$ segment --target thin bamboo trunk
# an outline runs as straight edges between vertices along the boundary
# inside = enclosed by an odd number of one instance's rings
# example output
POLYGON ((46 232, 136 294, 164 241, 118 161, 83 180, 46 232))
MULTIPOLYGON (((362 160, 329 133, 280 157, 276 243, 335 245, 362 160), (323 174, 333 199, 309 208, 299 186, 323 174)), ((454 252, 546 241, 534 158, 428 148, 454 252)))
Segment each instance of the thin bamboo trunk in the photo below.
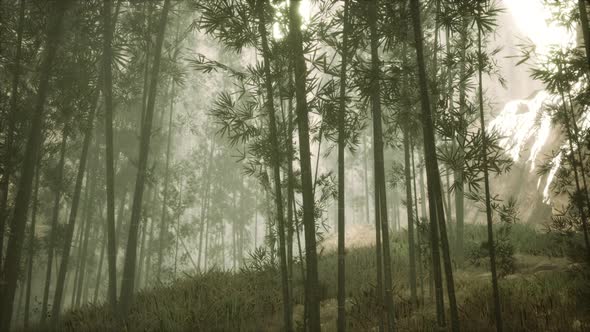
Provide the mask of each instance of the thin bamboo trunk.
POLYGON ((435 286, 437 286, 437 318, 439 325, 444 325, 444 320, 442 320, 442 313, 444 309, 440 305, 442 301, 442 277, 438 268, 436 263, 439 259, 437 230, 435 232, 436 226, 440 226, 440 233, 445 269, 451 316, 451 327, 453 331, 459 331, 458 313, 455 296, 451 262, 446 231, 444 211, 442 200, 442 196, 440 176, 436 157, 435 134, 429 95, 425 61, 423 46, 423 38, 420 14, 420 0, 411 0, 410 4, 413 21, 414 35, 417 56, 419 85, 421 97, 422 115, 424 142, 427 176, 430 204, 431 230, 431 243, 433 260, 435 267, 435 286))
POLYGON ((126 316, 133 300, 133 295, 137 256, 137 242, 142 203, 145 181, 147 174, 147 162, 152 131, 152 126, 160 67, 161 54, 170 6, 170 0, 165 0, 159 24, 158 33, 156 40, 155 54, 151 78, 150 89, 147 106, 145 123, 142 127, 139 158, 135 191, 132 209, 132 213, 126 252, 120 298, 120 310, 118 310, 122 317, 126 316))
POLYGON ((43 59, 40 69, 41 73, 34 108, 31 115, 29 131, 23 159, 20 179, 15 200, 13 217, 11 223, 10 232, 6 253, 7 258, 2 272, 4 281, 0 286, 0 330, 6 331, 10 330, 14 299, 20 267, 26 220, 31 196, 34 173, 41 144, 42 129, 45 101, 50 89, 49 83, 54 60, 56 56, 64 22, 64 15, 73 0, 57 0, 54 4, 51 22, 49 26, 46 46, 44 50, 43 59))
MULTIPOLYGON (((81 303, 88 303, 88 295, 90 287, 88 282, 87 281, 84 285, 82 294, 81 303)), ((89 274, 88 269, 86 269, 84 280, 88 280, 89 274)))
MULTIPOLYGON (((287 211, 287 219, 288 225, 287 229, 288 233, 287 240, 287 254, 289 277, 290 294, 293 294, 293 242, 295 225, 294 224, 294 213, 296 212, 293 204, 295 199, 294 194, 293 158, 294 151, 293 146, 293 133, 294 129, 293 114, 293 70, 292 61, 289 61, 288 70, 288 80, 289 94, 287 108, 288 108, 287 137, 287 202, 288 206, 287 211)), ((258 210, 256 210, 256 223, 257 221, 257 214, 258 210)))
POLYGON ((77 232, 73 240, 72 246, 77 247, 78 249, 78 257, 76 266, 74 269, 74 273, 73 290, 70 294, 70 307, 73 308, 75 303, 75 296, 78 288, 79 272, 81 252, 82 245, 81 244, 83 240, 82 238, 84 231, 84 222, 80 226, 76 228, 77 232))
MULTIPOLYGON (((140 251, 139 260, 136 273, 136 290, 143 288, 145 284, 144 266, 148 256, 149 256, 148 249, 149 244, 147 241, 149 235, 148 230, 148 222, 149 224, 149 228, 153 228, 153 225, 155 218, 148 217, 155 215, 149 210, 152 206, 156 206, 157 195, 157 186, 155 183, 150 186, 149 191, 151 194, 150 201, 147 205, 143 214, 145 221, 141 226, 141 234, 140 251)), ((152 169, 156 168, 155 164, 152 169)))
POLYGON ((65 157, 67 137, 67 125, 64 125, 62 132, 62 140, 60 148, 60 159, 58 167, 57 181, 56 183, 57 187, 55 192, 50 235, 50 246, 47 250, 48 254, 45 282, 41 313, 41 324, 44 324, 47 317, 47 311, 50 291, 54 257, 57 245, 57 231, 61 196, 61 192, 63 184, 63 170, 65 161, 65 157))
POLYGON ((410 137, 411 155, 411 159, 412 175, 414 191, 414 207, 415 217, 413 221, 418 228, 416 239, 418 245, 416 259, 418 263, 418 278, 420 281, 420 300, 422 304, 424 301, 424 287, 423 264, 421 250, 420 246, 422 242, 421 240, 420 223, 420 217, 418 213, 418 207, 416 179, 415 161, 414 150, 414 144, 410 137))
POLYGON ((426 196, 425 185, 424 177, 425 169, 426 168, 424 162, 425 162, 424 158, 422 158, 423 164, 419 166, 419 170, 420 198, 420 204, 421 214, 423 218, 427 218, 427 206, 426 204, 428 197, 426 196))
POLYGON ((392 227, 392 231, 396 231, 396 232, 401 230, 401 221, 398 214, 399 210, 399 194, 396 189, 392 189, 391 200, 390 207, 391 205, 392 227))
MULTIPOLYGON (((71 271, 68 271, 66 275, 65 282, 66 288, 64 293, 67 293, 67 287, 71 286, 70 285, 69 281, 70 279, 71 273, 72 275, 71 271)), ((61 300, 60 307, 63 307, 63 301, 64 297, 62 297, 61 300)))
POLYGON ((478 61, 479 65, 478 72, 478 87, 480 124, 482 135, 482 150, 481 155, 483 164, 484 180, 485 200, 487 225, 488 245, 492 282, 496 330, 499 332, 503 331, 503 326, 500 302, 500 298, 497 273, 496 268, 496 246, 494 240, 490 188, 488 166, 488 143, 486 133, 484 110, 483 89, 482 72, 484 68, 482 48, 482 40, 481 29, 478 29, 478 61))
MULTIPOLYGON (((257 247, 258 229, 258 189, 255 189, 255 193, 254 216, 254 249, 258 248, 257 247)), ((200 238, 202 233, 203 232, 200 232, 200 238)))
POLYGON ((350 0, 344 0, 344 14, 343 18, 344 22, 343 28, 342 55, 340 77, 339 111, 338 118, 338 216, 337 220, 338 230, 338 307, 337 330, 340 332, 346 331, 346 317, 345 302, 346 298, 345 289, 345 171, 344 167, 345 159, 345 149, 346 139, 345 135, 346 107, 346 79, 348 60, 348 36, 350 27, 349 18, 349 14, 350 0))
MULTIPOLYGON (((450 173, 451 173, 449 165, 446 165, 445 173, 446 183, 446 203, 445 210, 447 213, 447 219, 449 226, 449 231, 448 235, 451 239, 451 248, 456 249, 456 239, 454 239, 455 232, 453 232, 452 211, 452 199, 451 190, 450 173)), ((454 94, 453 79, 454 75, 451 66, 447 70, 447 80, 445 88, 446 98, 446 102, 449 108, 448 113, 453 115, 454 111, 454 94)), ((451 43, 451 32, 448 26, 445 30, 445 42, 447 55, 452 54, 451 43)), ((453 149, 455 146, 455 141, 454 137, 450 137, 453 149)))
MULTIPOLYGON (((220 218, 221 222, 221 228, 220 232, 215 235, 220 239, 219 242, 221 242, 221 247, 222 265, 225 270, 225 223, 223 219, 223 217, 220 218)), ((214 240, 218 240, 215 237, 214 240)), ((215 244, 218 241, 214 241, 215 244)))
POLYGON ((321 327, 320 320, 320 308, 317 254, 316 250, 315 213, 310 155, 309 128, 306 83, 306 76, 307 72, 302 42, 301 25, 301 18, 299 14, 299 1, 294 1, 290 3, 289 14, 290 37, 295 65, 295 77, 296 107, 298 124, 303 203, 303 219, 304 223, 307 272, 306 288, 308 307, 307 311, 308 317, 308 326, 311 332, 320 331, 321 327))
POLYGON ((103 267, 104 256, 105 252, 107 238, 106 240, 106 224, 104 228, 103 226, 102 238, 100 250, 99 264, 97 270, 97 274, 96 272, 97 277, 95 283, 94 294, 93 299, 93 303, 97 303, 101 284, 100 281, 102 280, 101 278, 103 267))
POLYGON ((205 224, 205 232, 204 255, 204 272, 207 272, 209 259, 208 253, 209 245, 209 236, 210 238, 209 230, 210 232, 209 225, 210 221, 208 217, 209 215, 209 209, 207 209, 207 216, 205 224))
POLYGON ((382 247, 383 271, 384 310, 387 321, 387 330, 392 332, 395 328, 393 298, 391 263, 387 202, 385 183, 385 173, 384 168, 382 122, 380 91, 380 79, 381 74, 379 54, 378 53, 377 14, 378 0, 374 0, 369 3, 369 25, 371 36, 371 57, 372 73, 371 100, 373 120, 375 187, 376 199, 375 210, 379 209, 379 219, 377 219, 377 227, 381 227, 382 247))
MULTIPOLYGON (((97 102, 95 101, 88 117, 86 125, 83 146, 79 163, 75 185, 74 189, 71 209, 66 230, 62 258, 57 280, 56 288, 52 310, 52 325, 55 327, 58 322, 64 293, 66 273, 68 269, 69 258, 72 241, 77 215, 82 185, 86 168, 90 144, 92 137, 94 120, 97 102)), ((99 156, 97 151, 95 159, 99 156)))
POLYGON ((144 274, 145 276, 144 283, 145 287, 150 285, 150 280, 152 265, 152 257, 154 250, 154 221, 152 220, 150 224, 149 233, 148 232, 149 240, 148 251, 149 253, 146 258, 145 261, 144 274))
MULTIPOLYGON (((306 273, 305 269, 304 258, 301 244, 299 224, 296 211, 297 211, 296 207, 296 203, 295 198, 292 202, 294 213, 294 220, 295 228, 297 239, 297 244, 300 262, 301 271, 300 269, 301 279, 304 284, 305 289, 307 287, 307 283, 305 282, 306 278, 306 273)), ((303 327, 303 331, 307 331, 307 310, 308 306, 307 295, 307 290, 304 293, 304 308, 303 327)), ((294 197, 294 192, 293 195, 294 197)))
POLYGON ((265 1, 257 0, 257 11, 259 22, 258 27, 258 31, 261 37, 262 51, 264 62, 264 68, 266 96, 266 110, 268 113, 269 127, 270 133, 269 138, 271 143, 272 149, 271 163, 273 167, 274 193, 278 225, 279 243, 279 259, 281 274, 281 281, 285 330, 289 332, 293 331, 292 310, 292 305, 289 291, 288 270, 287 265, 286 248, 285 229, 284 210, 281 185, 280 151, 276 120, 276 113, 274 105, 274 98, 273 83, 271 73, 271 54, 267 39, 267 35, 265 13, 265 1))
MULTIPOLYGON (((275 265, 276 251, 276 237, 273 231, 273 226, 275 225, 274 216, 272 209, 272 191, 270 187, 270 181, 265 181, 263 182, 265 197, 266 205, 265 203, 267 217, 265 223, 265 243, 270 252, 270 259, 271 265, 275 265)), ((264 166, 264 175, 266 179, 270 179, 270 176, 268 174, 268 169, 264 166)))
POLYGON ((381 217, 380 218, 381 213, 379 195, 379 191, 375 189, 374 198, 374 202, 375 208, 374 212, 375 220, 375 232, 376 242, 375 246, 376 252, 376 272, 377 276, 376 285, 376 293, 378 306, 381 310, 378 312, 379 318, 379 332, 384 332, 386 324, 385 313, 385 302, 383 286, 383 260, 382 239, 380 223, 381 217))
POLYGON ((36 166, 35 177, 35 185, 32 212, 31 223, 29 237, 29 244, 27 274, 26 297, 25 301, 24 324, 25 331, 29 326, 30 305, 31 291, 32 279, 33 275, 32 274, 34 263, 34 249, 35 235, 37 214, 38 206, 39 186, 40 170, 41 156, 39 156, 38 161, 36 166))
MULTIPOLYGON (((238 269, 242 269, 244 258, 244 234, 245 224, 249 220, 245 219, 245 220, 241 221, 239 225, 238 232, 238 244, 239 242, 238 251, 238 269)), ((242 184, 242 188, 240 188, 240 211, 246 211, 247 208, 245 204, 245 187, 243 182, 242 184)), ((290 286, 290 279, 289 284, 290 286)))
POLYGON ((172 139, 172 122, 174 111, 174 83, 172 83, 171 93, 172 97, 170 104, 169 111, 166 156, 166 160, 164 176, 164 190, 162 204, 162 209, 159 233, 158 264, 157 273, 157 278, 160 279, 161 272, 163 261, 164 241, 164 237, 166 230, 167 203, 168 195, 169 170, 170 164, 171 147, 172 139))
POLYGON ((404 159, 405 163, 404 168, 405 172, 406 194, 406 199, 408 230, 409 256, 409 275, 410 281, 411 301, 413 306, 417 306, 416 267, 414 233, 414 220, 412 200, 412 184, 410 156, 410 146, 408 130, 407 128, 403 133, 404 155, 404 159))
POLYGON ((102 65, 104 82, 103 90, 105 113, 106 175, 107 231, 107 258, 109 275, 109 287, 108 296, 111 313, 114 314, 117 312, 116 305, 117 288, 116 269, 116 263, 117 251, 115 235, 115 176, 114 169, 113 114, 113 101, 112 92, 113 88, 111 67, 112 57, 112 48, 113 28, 111 22, 111 14, 112 0, 104 0, 103 11, 103 61, 102 65))
POLYGON ((14 319, 18 321, 21 315, 22 309, 23 300, 24 296, 25 284, 24 286, 22 281, 20 281, 18 286, 19 292, 17 305, 17 309, 14 316, 14 319))
POLYGON ((121 239, 122 237, 121 232, 123 221, 125 217, 125 205, 127 197, 127 185, 125 184, 123 189, 119 198, 119 204, 116 221, 115 235, 116 235, 117 247, 118 249, 121 245, 121 239))
MULTIPOLYGON (((236 222, 238 221, 234 220, 232 226, 232 268, 235 272, 236 271, 237 251, 237 233, 236 229, 237 227, 236 222)), ((236 208, 236 195, 235 190, 232 194, 233 198, 233 202, 232 207, 235 212, 236 208)), ((225 236, 224 231, 222 234, 223 238, 225 236)), ((224 226, 223 219, 222 221, 222 225, 224 226)))
POLYGON ((151 32, 152 28, 152 13, 155 2, 145 2, 144 11, 147 11, 146 15, 147 19, 146 26, 146 37, 145 42, 146 46, 145 53, 145 59, 143 80, 142 107, 140 113, 140 123, 138 135, 140 135, 143 127, 145 123, 145 116, 147 105, 148 94, 150 81, 150 75, 149 71, 150 67, 150 60, 152 40, 151 32))
POLYGON ((13 152, 14 134, 16 127, 16 118, 18 110, 18 88, 20 80, 22 49, 22 44, 24 25, 26 0, 21 0, 19 8, 19 17, 17 29, 16 54, 15 55, 11 90, 10 101, 10 108, 8 112, 8 121, 6 142, 4 142, 5 156, 4 166, 2 180, 0 180, 0 271, 2 271, 4 240, 6 224, 9 214, 8 209, 8 194, 11 174, 13 170, 12 159, 14 154, 13 152))
POLYGON ((85 276, 86 272, 86 266, 88 258, 88 245, 91 231, 93 227, 92 218, 90 211, 90 201, 94 199, 96 188, 96 181, 94 180, 88 181, 92 178, 87 175, 86 185, 87 185, 85 197, 85 217, 84 215, 85 223, 85 228, 84 241, 79 259, 81 261, 79 278, 78 285, 78 289, 76 293, 76 298, 75 305, 77 308, 80 304, 84 287, 85 276))
MULTIPOLYGON (((178 245, 180 241, 180 236, 179 232, 180 228, 180 219, 181 215, 180 210, 177 217, 177 223, 175 232, 176 234, 175 252, 174 273, 174 279, 176 279, 177 273, 178 253, 178 245)), ((181 210, 182 208, 182 183, 183 182, 179 181, 179 206, 181 210)))
POLYGON ((204 171, 204 176, 206 184, 202 200, 201 213, 201 228, 199 234, 199 253, 197 265, 200 270, 201 264, 201 255, 205 263, 205 267, 204 270, 206 270, 207 240, 208 217, 209 213, 209 199, 211 187, 210 178, 211 180, 211 171, 215 146, 215 142, 212 138, 206 169, 204 171), (202 254, 203 250, 203 234, 205 234, 205 244, 204 255, 202 254))
POLYGON ((366 136, 363 132, 362 138, 363 136, 363 148, 364 170, 364 185, 365 207, 365 219, 366 217, 365 223, 370 224, 370 205, 369 200, 370 202, 369 193, 369 185, 368 168, 369 168, 368 164, 367 151, 368 149, 366 141, 366 136))
MULTIPOLYGON (((135 279, 135 291, 141 289, 142 285, 142 276, 141 274, 143 266, 145 255, 145 241, 147 233, 147 227, 149 220, 148 216, 149 212, 144 210, 143 214, 144 222, 140 226, 140 232, 139 257, 135 279)), ((149 197, 147 202, 146 209, 153 205, 154 198, 155 194, 155 189, 154 191, 151 187, 148 191, 148 197, 151 191, 151 197, 149 197)))
MULTIPOLYGON (((460 124, 456 141, 458 145, 458 164, 463 166, 464 153, 463 149, 464 145, 464 135, 467 129, 464 116, 467 110, 466 82, 466 52, 468 40, 467 36, 468 22, 466 18, 462 18, 461 38, 460 45, 460 62, 459 77, 460 81, 459 96, 459 113, 460 118, 458 119, 460 124)), ((455 201, 456 223, 456 236, 455 243, 456 247, 455 254, 456 259, 459 266, 463 265, 464 255, 464 194, 463 169, 459 168, 455 173, 455 201)))

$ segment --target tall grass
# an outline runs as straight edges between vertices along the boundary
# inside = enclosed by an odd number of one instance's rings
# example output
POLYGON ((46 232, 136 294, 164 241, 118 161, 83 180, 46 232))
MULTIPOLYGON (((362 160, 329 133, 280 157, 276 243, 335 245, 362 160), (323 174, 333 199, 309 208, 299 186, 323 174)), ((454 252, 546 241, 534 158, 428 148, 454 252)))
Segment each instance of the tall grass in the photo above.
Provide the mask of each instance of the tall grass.
MULTIPOLYGON (((211 271, 193 276, 186 276, 171 283, 140 292, 136 298, 130 314, 124 323, 119 323, 103 305, 88 305, 64 315, 59 330, 68 331, 274 331, 282 331, 282 310, 278 269, 269 264, 251 264, 257 268, 246 268, 239 272, 211 271)), ((563 256, 566 250, 546 248, 555 245, 553 237, 523 225, 516 225, 511 236, 521 262, 515 274, 500 281, 503 313, 507 331, 581 331, 590 330, 589 308, 590 278, 585 270, 568 269, 566 265, 550 271, 536 271, 533 267, 539 262, 550 260, 549 256, 563 256), (543 254, 536 258, 532 254, 543 254)), ((347 320, 351 331, 366 331, 374 329, 378 324, 379 313, 383 309, 376 300, 375 287, 376 273, 374 248, 355 248, 347 252, 346 267, 347 320)), ((428 276, 424 280, 425 295, 417 309, 410 305, 406 235, 403 231, 392 235, 395 315, 399 331, 434 331, 436 319, 432 298, 428 291, 428 276)), ((456 272, 456 282, 462 331, 493 331, 493 315, 490 282, 485 266, 478 267, 466 265, 456 272)), ((327 331, 335 330, 337 279, 336 271, 337 259, 335 253, 326 253, 319 258, 319 271, 321 286, 323 329, 327 331)), ((302 326, 304 292, 299 263, 294 266, 293 284, 296 325, 302 326)), ((485 226, 468 225, 466 229, 467 240, 477 244, 485 239, 485 226)), ((558 262, 566 262, 563 257, 558 262)), ((44 330, 39 326, 34 330, 44 330)))

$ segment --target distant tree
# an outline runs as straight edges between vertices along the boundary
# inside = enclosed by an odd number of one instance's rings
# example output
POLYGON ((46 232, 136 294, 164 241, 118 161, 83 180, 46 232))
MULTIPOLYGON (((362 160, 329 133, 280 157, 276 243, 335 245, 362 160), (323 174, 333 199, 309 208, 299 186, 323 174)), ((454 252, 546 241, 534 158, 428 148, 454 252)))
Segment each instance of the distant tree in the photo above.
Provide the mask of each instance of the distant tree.
POLYGON ((34 256, 36 247, 35 243, 36 243, 35 233, 39 202, 38 203, 39 191, 40 165, 42 152, 40 154, 36 168, 35 177, 34 197, 31 216, 31 223, 29 233, 27 271, 27 277, 25 301, 25 305, 23 323, 24 328, 27 329, 29 325, 30 309, 31 296, 32 276, 34 260, 34 256))
POLYGON ((261 40, 261 45, 264 62, 264 71, 266 94, 266 108, 268 113, 270 134, 270 143, 273 150, 271 155, 271 159, 273 168, 275 203, 277 212, 279 247, 279 258, 283 296, 284 313, 285 331, 293 331, 291 300, 289 292, 286 247, 284 212, 281 184, 281 167, 280 158, 281 154, 275 116, 273 83, 271 73, 271 53, 268 44, 265 13, 265 1, 259 0, 257 2, 258 30, 261 40))
MULTIPOLYGON (((371 92, 371 107, 373 118, 373 144, 375 176, 375 201, 376 227, 377 237, 381 237, 383 269, 383 274, 384 308, 387 319, 387 330, 392 332, 395 328, 393 310, 393 298, 390 245, 387 203, 385 185, 385 177, 383 153, 383 140, 380 86, 380 79, 381 73, 378 46, 377 17, 379 1, 375 0, 368 3, 368 19, 371 35, 370 40, 372 81, 371 92)), ((377 263, 380 264, 379 257, 377 263)))
POLYGON ((65 282, 73 236, 78 210, 82 188, 82 184, 87 166, 88 155, 94 127, 95 113, 97 106, 98 95, 96 95, 95 102, 90 105, 91 108, 87 117, 87 121, 84 130, 84 137, 81 155, 79 161, 71 208, 67 226, 66 227, 66 233, 62 255, 56 286, 52 309, 52 325, 56 326, 59 319, 62 302, 62 298, 64 295, 65 282))
MULTIPOLYGON (((115 217, 114 162, 113 119, 113 87, 111 67, 112 57, 112 37, 114 29, 111 22, 111 16, 112 0, 104 0, 103 13, 103 42, 102 77, 103 81, 102 92, 104 99, 105 120, 106 170, 107 226, 107 256, 109 285, 108 292, 108 297, 111 310, 113 314, 116 313, 116 298, 117 294, 116 287, 116 261, 117 253, 115 233, 115 217)), ((141 173, 141 164, 138 172, 141 173)))
POLYGON ((345 155, 346 133, 345 129, 346 121, 346 78, 349 53, 349 46, 350 14, 350 0, 345 0, 344 5, 342 39, 340 82, 339 104, 338 127, 338 320, 337 324, 338 330, 342 332, 346 330, 346 312, 345 303, 346 299, 345 288, 345 171, 344 167, 345 161, 345 155))
POLYGON ((480 124, 482 135, 482 148, 481 153, 482 157, 486 213, 487 227, 488 243, 492 281, 496 330, 502 331, 503 327, 498 280, 496 268, 496 246, 494 238, 491 199, 490 190, 488 164, 488 138, 486 134, 485 118, 484 113, 484 101, 482 75, 484 68, 484 55, 482 47, 482 35, 487 32, 491 32, 495 25, 490 23, 498 12, 492 7, 490 7, 485 3, 478 3, 476 16, 474 15, 476 24, 478 31, 477 41, 478 53, 478 87, 480 124))
POLYGON ((41 67, 41 73, 34 111, 32 115, 31 124, 24 155, 24 160, 14 207, 14 213, 11 224, 11 229, 6 254, 6 260, 2 274, 3 282, 0 289, 0 329, 8 331, 10 327, 13 310, 13 303, 20 266, 26 219, 31 196, 34 173, 41 141, 41 132, 43 120, 45 102, 49 89, 49 82, 52 66, 55 59, 62 31, 64 16, 72 0, 60 0, 56 2, 54 15, 48 31, 45 51, 41 67))
MULTIPOLYGON (((454 291, 454 281, 450 264, 448 243, 445 222, 445 218, 442 205, 442 197, 440 177, 436 155, 435 136, 435 131, 430 100, 431 96, 428 89, 425 60, 423 46, 423 37, 420 13, 420 0, 411 0, 410 5, 410 9, 413 22, 414 36, 416 48, 418 69, 419 87, 421 98, 422 118, 424 141, 424 147, 429 195, 431 226, 431 242, 433 262, 436 268, 439 253, 438 248, 438 239, 436 226, 440 226, 440 231, 443 249, 443 256, 445 256, 445 267, 448 291, 451 310, 451 326, 453 331, 459 331, 459 325, 458 314, 454 291), (436 225, 436 220, 438 220, 438 225, 436 225)), ((443 323, 441 317, 440 304, 437 305, 438 319, 439 324, 443 323)))
POLYGON ((66 145, 69 132, 69 124, 65 123, 61 133, 61 140, 59 156, 59 161, 56 170, 56 176, 54 186, 54 201, 51 220, 50 240, 48 250, 48 254, 44 289, 41 313, 41 324, 45 322, 47 315, 47 310, 49 302, 49 295, 51 284, 53 261, 58 245, 57 241, 59 228, 58 218, 61 205, 61 200, 63 192, 63 178, 66 150, 66 145))
POLYGON ((147 162, 152 131, 153 118, 155 105, 161 58, 161 54, 171 1, 165 0, 162 11, 158 27, 158 31, 154 53, 154 60, 152 68, 150 87, 145 115, 145 120, 142 124, 138 168, 132 210, 124 267, 120 298, 120 310, 118 310, 123 317, 127 314, 133 300, 134 287, 136 268, 139 224, 140 220, 143 194, 146 178, 147 162))
POLYGON ((18 24, 17 31, 16 52, 14 62, 10 101, 10 109, 8 110, 6 130, 6 138, 4 143, 5 155, 3 169, 3 175, 0 181, 0 272, 2 269, 4 242, 4 237, 6 225, 6 221, 9 215, 8 210, 8 195, 10 180, 13 170, 13 154, 14 136, 17 123, 16 119, 17 113, 19 90, 19 86, 21 79, 21 62, 23 43, 23 33, 25 22, 25 18, 26 0, 21 0, 19 6, 18 24))

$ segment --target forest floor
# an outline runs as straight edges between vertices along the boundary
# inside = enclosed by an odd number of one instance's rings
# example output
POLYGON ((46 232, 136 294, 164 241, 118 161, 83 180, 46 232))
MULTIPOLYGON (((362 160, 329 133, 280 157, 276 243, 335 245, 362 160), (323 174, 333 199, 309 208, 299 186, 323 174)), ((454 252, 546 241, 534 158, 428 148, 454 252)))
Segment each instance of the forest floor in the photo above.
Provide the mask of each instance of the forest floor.
MULTIPOLYGON (((83 331, 127 330, 132 331, 282 331, 282 308, 279 276, 276 268, 259 263, 242 268, 240 272, 212 271, 192 276, 188 275, 171 283, 140 291, 125 326, 119 326, 103 305, 89 304, 64 316, 60 330, 83 331)), ((510 272, 499 281, 505 331, 590 331, 590 275, 587 269, 562 255, 555 255, 555 245, 549 246, 550 237, 533 231, 517 229, 515 237, 519 237, 510 272)), ((375 277, 374 248, 359 246, 348 249, 346 262, 347 322, 350 331, 376 331, 380 309, 375 296, 375 277)), ((418 309, 411 306, 408 277, 407 250, 403 240, 406 233, 395 233, 392 239, 395 319, 398 331, 435 331, 436 313, 428 277, 419 278, 418 309)), ((495 331, 492 307, 491 278, 485 259, 477 262, 467 259, 463 265, 453 269, 460 322, 462 331, 495 331)), ((337 312, 336 302, 337 264, 335 253, 327 247, 320 256, 319 265, 322 327, 323 331, 335 331, 337 312)), ((304 303, 300 264, 295 264, 293 274, 294 321, 298 330, 302 330, 304 303)), ((470 238, 478 240, 481 230, 473 229, 470 238)), ((472 247, 478 241, 470 241, 472 247)), ((423 275, 429 275, 425 269, 423 275)))
MULTIPOLYGON (((559 279, 574 271, 577 265, 570 263, 568 259, 545 256, 519 255, 515 256, 516 270, 511 274, 506 276, 502 282, 504 287, 523 285, 523 282, 537 285, 554 282, 560 283, 559 279)), ((466 313, 465 307, 473 303, 471 298, 475 289, 486 288, 486 283, 491 283, 491 273, 480 267, 469 266, 455 271, 455 282, 458 289, 457 296, 460 304, 459 309, 466 313)), ((436 314, 432 297, 421 300, 424 305, 419 311, 417 315, 397 317, 399 325, 403 326, 403 330, 421 330, 420 326, 429 331, 428 327, 434 322, 430 321, 436 314), (422 322, 416 322, 417 318, 422 318, 422 322)), ((336 331, 337 309, 337 298, 330 298, 322 301, 321 306, 322 327, 327 331, 336 331)), ((304 305, 300 304, 294 308, 294 319, 297 325, 303 326, 304 305)), ((360 327, 364 330, 373 330, 372 326, 360 320, 356 320, 356 327, 360 327)), ((571 331, 581 331, 581 321, 572 321, 571 331)), ((491 303, 481 312, 482 323, 487 318, 491 303)), ((478 327, 477 331, 496 330, 490 327, 491 320, 484 326, 478 327)), ((409 291, 404 294, 396 294, 401 300, 407 302, 410 297, 409 291)), ((356 309, 353 301, 347 301, 347 311, 356 309)), ((430 290, 426 287, 425 296, 430 297, 430 290)), ((529 320, 524 317, 523 326, 529 320)), ((473 322, 469 322, 469 326, 474 326, 473 322)), ((531 331, 540 331, 530 327, 531 331)), ((546 315, 553 315, 550 311, 546 315)), ((522 314, 527 315, 523 310, 522 314)))

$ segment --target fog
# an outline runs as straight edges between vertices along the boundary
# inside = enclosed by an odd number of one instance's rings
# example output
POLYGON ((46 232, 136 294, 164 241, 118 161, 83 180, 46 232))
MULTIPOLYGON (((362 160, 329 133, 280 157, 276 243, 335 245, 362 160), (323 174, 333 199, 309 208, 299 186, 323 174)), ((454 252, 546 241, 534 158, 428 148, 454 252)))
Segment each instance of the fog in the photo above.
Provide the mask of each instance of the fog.
POLYGON ((53 0, 49 1, 5 0, 0 7, 0 330, 30 331, 241 331, 494 331, 583 331, 590 328, 588 295, 590 244, 587 225, 590 212, 588 184, 590 41, 586 0, 421 1, 417 0, 375 1, 53 0))

